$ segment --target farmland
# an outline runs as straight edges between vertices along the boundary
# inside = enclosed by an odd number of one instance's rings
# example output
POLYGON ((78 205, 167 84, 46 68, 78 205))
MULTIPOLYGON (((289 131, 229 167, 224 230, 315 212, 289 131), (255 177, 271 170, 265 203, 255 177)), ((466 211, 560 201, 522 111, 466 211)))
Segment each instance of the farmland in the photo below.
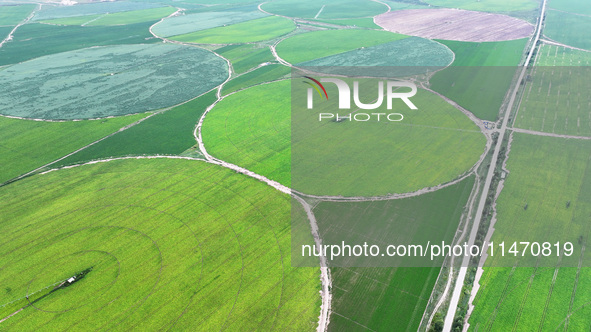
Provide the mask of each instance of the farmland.
POLYGON ((475 43, 452 41, 439 41, 451 49, 455 55, 454 63, 449 67, 435 74, 430 80, 431 88, 451 99, 470 111, 480 119, 489 120, 496 120, 501 106, 521 59, 527 40, 522 39, 513 41, 475 43))
POLYGON ((237 330, 268 329, 310 330, 316 322, 318 309, 318 268, 294 268, 290 266, 289 198, 259 182, 214 165, 187 160, 127 160, 80 167, 32 177, 0 189, 2 209, 0 228, 5 236, 0 263, 4 268, 1 278, 3 297, 2 317, 12 310, 25 309, 3 323, 3 328, 12 329, 25 327, 36 330, 49 323, 54 329, 129 328, 148 329, 155 326, 166 328, 177 326, 210 330, 224 327, 237 330), (49 292, 42 290, 89 269, 87 275, 69 286, 49 292))
POLYGON ((375 22, 385 29, 392 32, 433 39, 479 42, 511 40, 524 38, 531 35, 534 29, 532 25, 522 20, 503 15, 499 15, 449 9, 413 9, 385 13, 376 17, 375 22))
POLYGON ((171 7, 157 7, 159 8, 154 8, 135 11, 128 11, 109 14, 105 14, 82 16, 61 18, 43 21, 41 22, 45 23, 63 25, 86 25, 90 26, 97 25, 118 25, 139 23, 144 22, 156 21, 173 13, 177 10, 171 7))
POLYGON ((557 42, 583 49, 591 50, 591 41, 584 34, 580 34, 581 31, 589 31, 591 28, 591 16, 585 16, 554 10, 547 11, 546 26, 544 30, 544 35, 549 38, 557 42))
POLYGON ((548 3, 549 8, 568 12, 585 15, 591 15, 591 9, 588 4, 585 0, 550 0, 548 3))
POLYGON ((153 8, 162 7, 162 5, 156 3, 142 2, 131 2, 118 1, 114 2, 99 2, 95 3, 81 4, 74 6, 43 6, 41 11, 37 12, 34 17, 34 20, 47 20, 51 19, 72 17, 101 14, 114 13, 139 10, 153 8))
MULTIPOLYGON (((343 240, 348 243, 358 243, 360 238, 369 243, 401 243, 401 238, 405 242, 412 238, 413 243, 421 243, 426 237, 432 241, 451 241, 457 228, 460 217, 474 183, 475 178, 471 177, 457 184, 435 192, 411 198, 390 201, 349 203, 341 202, 322 202, 314 209, 325 243, 334 243, 331 239, 343 240), (357 236, 348 236, 354 232, 357 236), (407 227, 412 224, 414 229, 407 227)), ((351 324, 364 326, 376 331, 391 329, 398 331, 416 331, 429 298, 440 269, 423 267, 409 268, 402 264, 395 268, 358 268, 336 267, 332 268, 334 298, 330 329, 336 331, 351 329, 351 324)), ((366 257, 367 261, 373 260, 366 257)))
POLYGON ((407 36, 380 31, 360 30, 327 30, 297 35, 284 40, 277 45, 277 53, 286 61, 293 64, 299 64, 303 62, 355 50, 364 47, 369 47, 406 38, 407 36))
MULTIPOLYGON (((278 82, 250 88, 225 98, 206 116, 203 128, 203 141, 211 155, 254 171, 286 185, 293 183, 293 175, 299 181, 293 187, 307 193, 330 195, 379 195, 408 192, 450 181, 470 168, 478 159, 484 148, 485 139, 476 126, 460 112, 433 94, 420 90, 415 99, 421 112, 408 114, 410 124, 399 124, 374 122, 361 125, 355 123, 311 122, 309 117, 290 118, 289 108, 284 107, 290 100, 290 82, 278 82), (354 169, 365 175, 352 181, 334 181, 335 178, 346 178, 345 174, 354 169), (292 164, 290 174, 290 155, 299 161, 292 164), (388 173, 389 182, 379 181, 388 173), (433 168, 433 163, 450 167, 433 168), (303 132, 290 132, 290 124, 292 129, 297 128, 303 132), (387 156, 381 151, 391 151, 387 156), (414 160, 409 167, 409 160, 414 160), (368 151, 367 146, 374 147, 368 151)), ((328 88, 329 94, 337 92, 328 88)))
POLYGON ((188 149, 196 143, 193 134, 196 124, 206 108, 215 101, 215 90, 184 104, 145 120, 139 124, 124 131, 118 133, 59 162, 55 166, 69 165, 87 161, 114 157, 148 155, 178 155, 188 149))
MULTIPOLYGON (((557 269, 546 260, 541 261, 539 267, 535 268, 522 265, 516 269, 495 267, 486 268, 481 283, 482 287, 476 299, 476 309, 470 320, 471 327, 482 329, 503 330, 514 328, 518 330, 533 327, 542 330, 563 329, 566 322, 570 330, 578 330, 591 323, 584 307, 589 301, 590 282, 588 265, 583 262, 583 267, 577 268, 581 244, 576 239, 582 235, 585 243, 589 233, 588 216, 591 211, 590 198, 591 175, 589 169, 590 142, 519 134, 515 134, 507 167, 510 172, 498 201, 498 220, 495 226, 494 241, 511 240, 519 237, 520 241, 537 240, 552 241, 559 238, 572 241, 575 245, 575 260, 571 261, 562 256, 562 267, 557 269), (571 320, 564 320, 571 313, 576 313, 571 320), (536 171, 532 172, 531 165, 536 165, 536 171)), ((500 263, 493 261, 492 265, 500 263)))
POLYGON ((47 55, 95 46, 127 44, 153 43, 161 42, 150 34, 148 29, 152 22, 103 27, 101 26, 56 26, 36 23, 23 25, 15 32, 13 41, 0 47, 0 65, 12 64, 47 55))
POLYGON ((239 12, 226 11, 228 12, 208 12, 189 14, 168 18, 157 24, 153 27, 153 31, 157 36, 168 37, 190 33, 192 32, 230 25, 264 17, 267 15, 257 11, 239 12))
POLYGON ((388 9, 384 4, 366 0, 298 0, 279 0, 277 1, 269 2, 262 5, 262 9, 271 13, 291 17, 328 19, 341 18, 347 18, 368 17, 376 15, 387 11, 388 9))
POLYGON ((539 2, 535 0, 483 0, 479 1, 467 0, 426 0, 425 2, 431 5, 452 8, 456 8, 468 10, 491 12, 527 11, 533 10, 538 8, 539 2))
POLYGON ((226 58, 231 62, 234 73, 240 74, 263 63, 273 61, 275 60, 269 48, 265 46, 247 44, 245 45, 229 45, 216 49, 215 52, 226 58))
POLYGON ((34 9, 37 5, 0 5, 0 26, 14 26, 18 24, 26 18, 34 9))
POLYGON ((529 81, 525 86, 524 93, 515 122, 515 126, 524 129, 560 134, 566 134, 580 136, 591 136, 591 116, 588 106, 591 102, 591 98, 588 93, 589 89, 589 83, 588 78, 591 72, 591 67, 566 66, 562 67, 544 67, 536 66, 531 73, 529 81))
POLYGON ((2 143, 0 147, 0 162, 2 169, 0 176, 0 183, 4 182, 42 166, 116 131, 125 126, 148 115, 140 114, 116 118, 70 122, 45 122, 15 119, 0 117, 0 139, 2 143))
POLYGON ((230 26, 214 28, 171 37, 172 40, 190 43, 209 44, 222 44, 245 43, 266 40, 278 37, 286 34, 294 30, 296 26, 292 21, 281 17, 272 16, 234 24, 230 26))
POLYGON ((134 45, 92 48, 46 56, 9 67, 0 71, 0 86, 4 92, 0 100, 0 113, 19 117, 49 119, 77 119, 102 117, 143 112, 175 105, 207 91, 224 81, 228 75, 225 61, 206 50, 184 46, 161 44, 157 45, 134 45), (54 78, 50 83, 46 82, 48 77, 54 78), (189 61, 196 58, 201 62, 189 61), (175 82, 169 81, 174 77, 175 82))
POLYGON ((591 52, 586 52, 565 47, 545 44, 540 47, 538 58, 536 60, 536 66, 591 66, 591 52))
POLYGON ((245 74, 232 80, 225 84, 222 93, 226 94, 258 84, 277 80, 285 77, 290 74, 290 68, 279 64, 270 64, 272 65, 267 65, 245 74))

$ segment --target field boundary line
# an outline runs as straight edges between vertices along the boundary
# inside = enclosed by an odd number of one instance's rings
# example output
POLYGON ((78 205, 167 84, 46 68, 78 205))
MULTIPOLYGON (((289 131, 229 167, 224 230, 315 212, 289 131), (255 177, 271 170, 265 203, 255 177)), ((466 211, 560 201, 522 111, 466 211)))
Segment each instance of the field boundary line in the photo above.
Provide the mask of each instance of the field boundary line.
POLYGON ((547 37, 543 38, 545 39, 540 39, 540 41, 546 44, 563 47, 580 51, 591 53, 591 50, 583 49, 572 46, 565 44, 564 44, 551 40, 547 37))
POLYGON ((540 136, 552 137, 556 138, 571 139, 588 140, 591 140, 591 137, 587 136, 566 135, 536 131, 518 128, 512 127, 507 129, 514 132, 533 135, 540 136))

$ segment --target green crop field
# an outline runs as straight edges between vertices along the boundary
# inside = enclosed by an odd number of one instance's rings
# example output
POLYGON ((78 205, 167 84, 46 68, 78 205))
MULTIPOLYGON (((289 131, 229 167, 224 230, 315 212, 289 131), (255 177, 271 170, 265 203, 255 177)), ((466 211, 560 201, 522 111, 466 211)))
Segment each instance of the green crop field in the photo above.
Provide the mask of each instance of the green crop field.
POLYGON ((470 42, 448 41, 440 41, 451 49, 456 54, 452 66, 437 73, 430 80, 431 88, 451 99, 470 111, 479 118, 485 120, 496 120, 501 106, 521 59, 523 51, 528 39, 510 41, 474 43, 470 42))
POLYGON ((347 29, 349 30, 332 30, 320 31, 297 35, 289 38, 281 42, 277 45, 277 51, 280 57, 293 64, 299 64, 303 62, 360 49, 363 47, 369 47, 394 41, 410 37, 383 31, 361 30, 347 29))
POLYGON ((536 66, 591 66, 591 52, 587 52, 555 45, 542 44, 539 50, 539 54, 536 60, 536 66))
POLYGON ((542 262, 539 267, 487 267, 481 281, 482 286, 475 301, 475 310, 470 320, 471 327, 475 330, 527 330, 533 327, 537 330, 548 331, 563 330, 566 322, 569 330, 578 331, 589 326, 591 320, 587 310, 591 288, 590 272, 588 267, 577 268, 580 249, 579 236, 588 239, 588 217, 591 212, 591 163, 588 157, 591 150, 591 142, 529 135, 515 133, 507 166, 510 171, 497 204, 498 214, 493 241, 533 240, 554 242, 557 236, 574 243, 576 260, 568 262, 563 258, 561 263, 566 266, 557 269, 542 262), (573 312, 572 319, 565 320, 573 312), (537 165, 533 171, 531 165, 537 165))
POLYGON ((378 66, 423 67, 413 69, 421 73, 433 70, 433 67, 439 68, 447 66, 452 63, 454 55, 448 48, 434 41, 417 37, 408 37, 400 40, 354 50, 338 54, 300 63, 300 66, 378 66))
POLYGON ((177 10, 171 7, 159 7, 155 8, 133 11, 128 11, 109 14, 92 15, 73 17, 62 18, 43 21, 41 22, 45 23, 63 25, 86 25, 90 26, 97 25, 101 26, 106 25, 122 25, 153 21, 156 21, 173 13, 177 10))
POLYGON ((30 13, 35 9, 36 5, 6 5, 2 4, 4 5, 0 5, 0 26, 15 26, 29 16, 30 13))
POLYGON ((128 44, 151 43, 162 42, 149 33, 149 27, 152 22, 127 25, 102 27, 104 26, 56 26, 44 24, 27 24, 22 26, 15 32, 13 41, 4 45, 0 50, 0 65, 13 64, 36 58, 42 56, 94 46, 128 44))
POLYGON ((0 183, 4 182, 40 167, 114 132, 127 125, 147 116, 147 113, 116 118, 70 122, 47 122, 15 119, 0 117, 0 163, 2 170, 0 174, 0 183))
MULTIPOLYGON (((210 154, 223 160, 242 166, 286 185, 290 184, 290 157, 296 153, 290 150, 291 145, 290 125, 310 133, 310 139, 299 143, 298 150, 306 153, 306 160, 298 164, 299 190, 309 193, 333 195, 379 195, 408 192, 449 181, 466 171, 477 161, 484 148, 485 139, 476 126, 460 112, 433 94, 420 90, 414 98, 420 111, 404 115, 409 118, 400 124, 375 122, 352 123, 318 122, 316 126, 310 124, 307 117, 297 119, 305 122, 303 126, 291 125, 290 104, 290 82, 278 82, 250 88, 225 98, 207 115, 202 132, 204 143, 210 154), (365 176, 333 184, 335 178, 347 178, 345 174, 355 168, 365 176), (314 142, 324 142, 329 145, 320 147, 314 142), (342 167, 334 167, 335 163, 343 163, 342 167), (380 180, 387 174, 389 181, 380 180), (431 167, 435 163, 446 167, 431 167), (387 155, 381 151, 390 151, 387 155)), ((326 90, 336 96, 336 88, 326 90)))
POLYGON ((591 15, 591 8, 586 0, 548 0, 548 7, 552 9, 560 10, 573 13, 585 15, 591 15))
POLYGON ((582 31, 587 31, 591 30, 591 16, 578 15, 554 10, 549 10, 546 14, 544 35, 549 38, 560 43, 579 48, 591 50, 591 40, 584 34, 579 33, 582 31))
MULTIPOLYGON (((332 243, 331 238, 343 240, 347 243, 358 243, 347 235, 355 233, 369 243, 401 243, 396 240, 404 237, 413 239, 413 243, 421 243, 426 238, 433 242, 442 241, 451 241, 458 225, 463 209, 466 204, 474 183, 474 178, 470 177, 457 184, 432 193, 404 199, 372 202, 321 202, 314 209, 324 244, 332 243), (413 225, 413 234, 408 227, 409 223, 413 225)), ((342 268, 336 267, 331 269, 333 296, 332 315, 330 321, 329 330, 336 331, 351 330, 353 326, 364 326, 369 330, 416 331, 421 319, 439 272, 440 268, 410 268, 406 267, 388 268, 342 268)))
POLYGON ((250 44, 244 45, 229 45, 216 49, 215 52, 228 59, 232 64, 234 73, 240 74, 263 63, 274 61, 276 61, 268 47, 250 44))
POLYGON ((560 67, 546 67, 536 66, 530 73, 529 79, 524 89, 524 93, 515 120, 515 126, 525 129, 560 134, 565 134, 581 136, 591 136, 591 113, 588 108, 591 101, 589 93, 589 76, 591 72, 591 67, 568 66, 560 67))
POLYGON ((185 34, 197 31, 226 26, 268 16, 254 8, 252 11, 242 12, 227 11, 195 13, 168 18, 157 24, 153 27, 153 31, 157 36, 167 37, 185 34))
POLYGON ((374 23, 373 18, 356 18, 352 19, 343 19, 321 20, 314 20, 314 22, 320 22, 332 24, 336 25, 349 26, 353 26, 362 28, 366 28, 382 30, 381 27, 374 23))
POLYGON ((42 6, 42 10, 35 14, 34 20, 47 20, 51 19, 73 17, 89 15, 104 14, 139 10, 160 7, 164 6, 158 3, 140 2, 116 1, 110 2, 103 2, 80 4, 73 6, 42 6))
POLYGON ((225 95, 233 92, 242 89, 262 83, 269 82, 283 78, 289 75, 291 71, 289 67, 278 64, 273 64, 264 66, 255 70, 237 77, 231 80, 223 86, 222 94, 225 95))
POLYGON ((23 308, 20 312, 2 323, 3 329, 39 329, 49 325, 54 329, 125 329, 178 328, 210 330, 224 328, 231 330, 279 329, 310 330, 316 325, 319 309, 319 268, 292 268, 290 262, 290 230, 289 226, 290 198, 260 182, 215 165, 188 160, 125 160, 84 166, 35 176, 0 188, 1 206, 0 231, 5 235, 1 251, 2 317, 23 308), (82 272, 88 273, 69 286, 59 288, 60 283, 82 272))
POLYGON ((0 72, 0 87, 3 91, 0 101, 0 114, 31 118, 52 119, 70 119, 93 118, 135 113, 164 108, 186 101, 209 90, 222 83, 228 75, 226 62, 209 51, 192 47, 167 44, 149 45, 151 44, 91 48, 48 56, 32 60, 5 68, 0 72), (51 82, 47 83, 47 77, 54 78, 51 82))
POLYGON ((539 8, 540 2, 536 0, 426 0, 425 2, 431 5, 450 8, 454 8, 477 11, 496 12, 521 11, 530 11, 539 8))
POLYGON ((216 91, 212 91, 196 99, 150 118, 133 127, 118 133, 59 162, 55 166, 69 165, 87 161, 112 157, 147 155, 178 155, 193 146, 195 142, 193 132, 201 116, 207 107, 214 103, 216 99, 216 91))
POLYGON ((171 37, 172 40, 191 43, 210 44, 227 44, 246 43, 272 39, 286 34, 294 30, 296 26, 294 22, 285 18, 273 16, 262 18, 234 24, 229 26, 214 28, 171 37))
POLYGON ((342 18, 371 17, 385 12, 389 9, 384 5, 380 3, 366 0, 278 0, 270 2, 264 3, 262 9, 271 13, 290 17, 313 18, 325 19, 342 18))

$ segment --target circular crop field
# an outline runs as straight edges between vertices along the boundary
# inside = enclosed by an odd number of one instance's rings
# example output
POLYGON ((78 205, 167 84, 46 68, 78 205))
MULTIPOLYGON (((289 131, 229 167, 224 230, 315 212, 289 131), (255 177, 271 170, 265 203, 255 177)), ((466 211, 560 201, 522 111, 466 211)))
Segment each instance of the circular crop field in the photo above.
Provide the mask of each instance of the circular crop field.
MULTIPOLYGON (((404 121, 399 122, 379 121, 358 122, 350 121, 318 121, 318 111, 296 108, 301 112, 292 114, 293 105, 291 84, 299 84, 303 87, 309 87, 298 80, 293 80, 261 85, 244 90, 224 99, 216 105, 206 117, 203 125, 202 134, 205 146, 211 155, 243 167, 307 194, 353 196, 380 196, 392 193, 405 193, 451 181, 467 171, 478 161, 485 148, 486 139, 477 126, 462 113, 434 94, 421 90, 411 99, 419 109, 411 112, 403 105, 404 121)), ((327 83, 325 86, 329 96, 337 96, 336 85, 327 83)), ((368 112, 392 113, 397 111, 386 111, 385 107, 368 112)))
POLYGON ((316 322, 319 310, 318 268, 292 268, 290 261, 290 199, 267 185, 218 166, 196 161, 161 159, 121 160, 83 166, 31 177, 0 189, 0 231, 3 235, 0 256, 2 295, 0 305, 0 317, 12 316, 1 324, 3 329, 12 330, 28 329, 77 330, 143 330, 180 328, 190 330, 253 330, 290 329, 303 330, 316 322))
POLYGON ((169 107, 191 99, 221 84, 229 76, 226 62, 209 51, 193 47, 168 44, 146 44, 102 47, 95 47, 45 56, 0 69, 0 114, 27 118, 50 119, 88 119, 137 113, 169 107))
POLYGON ((453 52, 443 45, 430 40, 382 31, 348 29, 344 30, 320 31, 297 35, 289 38, 278 44, 277 49, 278 55, 288 62, 301 67, 305 66, 314 67, 329 67, 336 66, 343 67, 366 66, 383 67, 435 67, 441 68, 450 64, 453 60, 453 52))
POLYGON ((534 31, 534 26, 523 20, 504 15, 453 9, 411 9, 389 12, 375 17, 375 23, 389 31, 399 33, 431 39, 437 39, 476 42, 483 42, 513 40, 529 37, 534 31))
POLYGON ((289 17, 311 18, 320 19, 350 18, 367 17, 371 17, 389 11, 386 5, 374 1, 364 0, 276 0, 264 3, 261 7, 264 11, 271 13, 289 17))

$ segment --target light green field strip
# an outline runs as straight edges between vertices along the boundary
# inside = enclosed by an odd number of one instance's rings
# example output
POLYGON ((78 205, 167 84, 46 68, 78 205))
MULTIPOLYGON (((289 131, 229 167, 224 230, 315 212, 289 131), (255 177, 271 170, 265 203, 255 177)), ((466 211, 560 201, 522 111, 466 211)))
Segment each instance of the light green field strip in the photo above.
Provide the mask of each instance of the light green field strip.
POLYGON ((47 122, 15 119, 0 117, 0 183, 4 182, 33 170, 68 154, 118 130, 148 115, 146 113, 115 118, 69 122, 47 122))
MULTIPOLYGON (((582 267, 578 272, 581 245, 587 243, 589 236, 589 226, 588 217, 591 212, 591 141, 572 140, 515 133, 507 166, 510 172, 497 202, 498 215, 492 240, 496 242, 503 241, 548 241, 554 243, 557 239, 573 242, 575 247, 574 260, 563 256, 561 260, 562 267, 556 271, 554 266, 547 267, 548 260, 538 261, 539 267, 517 267, 513 273, 511 267, 487 267, 480 283, 481 287, 475 301, 475 309, 470 319, 471 329, 501 331, 510 329, 523 330, 535 329, 545 331, 563 330, 568 314, 573 313, 567 324, 568 330, 579 331, 591 323, 588 307, 591 296, 591 272, 588 258, 584 259, 582 267)), ((555 256, 551 261, 555 264, 558 260, 555 256)))
POLYGON ((588 1, 584 0, 548 0, 548 8, 553 9, 560 10, 576 14, 586 15, 591 16, 591 8, 589 5, 588 1))
POLYGON ((536 60, 536 66, 591 66, 591 52, 587 52, 565 47, 547 44, 542 44, 539 50, 539 54, 536 60))
POLYGON ((277 53, 286 61, 293 64, 298 64, 307 61, 351 51, 365 47, 369 47, 406 38, 408 38, 408 36, 382 31, 360 30, 326 30, 297 35, 289 38, 281 42, 277 45, 277 53))
POLYGON ((152 30, 157 36, 166 37, 181 35, 203 30, 232 25, 268 16, 268 15, 257 10, 253 11, 242 12, 236 11, 216 11, 188 14, 168 18, 155 25, 152 30))
POLYGON ((41 10, 35 14, 33 20, 37 21, 42 20, 47 20, 61 18, 76 17, 90 15, 97 15, 122 12, 133 11, 162 7, 165 7, 162 4, 153 2, 139 1, 135 2, 125 1, 103 1, 105 2, 85 3, 68 6, 50 6, 48 5, 42 6, 41 10))
POLYGON ((261 8, 266 11, 275 14, 291 17, 312 18, 323 19, 346 18, 371 17, 385 12, 389 9, 385 5, 380 3, 366 0, 278 0, 262 4, 261 8))
POLYGON ((588 92, 590 87, 589 78, 591 74, 591 67, 576 67, 572 66, 556 67, 548 67, 536 66, 529 76, 515 121, 515 127, 525 129, 550 133, 580 136, 591 136, 591 97, 588 92))
POLYGON ((246 43, 271 39, 284 35, 294 30, 296 26, 294 22, 285 18, 272 16, 239 23, 228 26, 209 29, 172 37, 170 39, 183 42, 205 44, 227 44, 246 43))
POLYGON ((425 2, 431 5, 443 7, 478 11, 493 12, 518 11, 526 11, 533 10, 539 7, 539 1, 535 0, 458 0, 426 0, 425 2))
POLYGON ((170 7, 159 7, 161 8, 156 8, 134 11, 130 11, 108 14, 93 15, 74 17, 63 18, 41 21, 43 23, 63 25, 93 25, 97 26, 106 25, 122 25, 151 21, 155 21, 174 13, 177 9, 170 7))
POLYGON ((14 26, 18 24, 25 19, 35 9, 36 5, 12 5, 0 4, 0 26, 14 26))
POLYGON ((5 317, 23 307, 22 311, 2 323, 2 329, 16 330, 127 329, 180 328, 194 330, 284 330, 311 331, 315 329, 319 310, 319 267, 292 268, 290 262, 290 198, 263 183, 218 166, 196 161, 159 159, 155 160, 125 160, 84 166, 31 177, 0 189, 0 230, 3 234, 0 261, 3 271, 0 277, 2 297, 0 316, 5 317), (81 272, 89 270, 88 274, 68 287, 51 291, 55 285, 81 272))
POLYGON ((0 89, 4 92, 0 96, 0 114, 29 118, 50 119, 86 119, 137 113, 169 107, 186 101, 208 91, 224 81, 228 74, 227 63, 210 51, 188 46, 161 43, 155 44, 125 45, 89 48, 45 56, 11 66, 0 71, 0 89))
MULTIPOLYGON (((409 192, 453 180, 477 162, 485 146, 485 139, 476 126, 463 114, 435 95, 422 90, 413 98, 421 111, 405 112, 405 121, 398 124, 388 122, 317 122, 317 111, 308 114, 315 119, 301 118, 292 119, 290 112, 290 81, 285 81, 253 87, 237 93, 221 101, 205 118, 202 134, 205 146, 211 155, 246 168, 288 186, 297 178, 295 189, 311 194, 358 196, 367 196, 409 192), (301 128, 302 132, 290 132, 295 128, 301 128), (292 169, 289 165, 297 165, 297 170, 292 169), (303 123, 292 125, 292 120, 303 123), (301 143, 298 137, 307 137, 301 143)), ((327 87, 328 95, 337 95, 336 88, 327 87)), ((384 106, 379 112, 387 112, 384 106)))
POLYGON ((557 42, 571 46, 588 50, 591 50, 591 40, 589 39, 587 34, 581 33, 581 31, 591 31, 591 15, 586 16, 553 10, 548 10, 546 15, 543 35, 557 42))

